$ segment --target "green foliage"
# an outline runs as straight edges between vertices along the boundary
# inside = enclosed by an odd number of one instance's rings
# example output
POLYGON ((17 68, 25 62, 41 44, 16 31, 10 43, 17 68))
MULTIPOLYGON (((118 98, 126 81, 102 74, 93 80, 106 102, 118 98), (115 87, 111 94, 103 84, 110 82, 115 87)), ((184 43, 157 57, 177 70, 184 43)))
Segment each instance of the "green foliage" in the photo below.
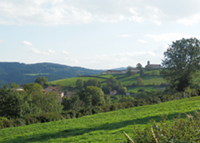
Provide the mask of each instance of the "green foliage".
POLYGON ((10 87, 15 89, 19 88, 19 85, 14 83, 13 81, 11 84, 10 82, 10 87))
POLYGON ((132 67, 130 66, 128 66, 127 69, 127 74, 130 76, 131 75, 131 71, 132 67))
MULTIPOLYGON (((199 112, 195 112, 193 117, 191 114, 186 114, 186 117, 188 118, 184 119, 180 118, 180 114, 179 113, 179 117, 174 119, 172 123, 166 123, 166 120, 167 116, 163 117, 162 115, 162 119, 158 125, 155 120, 151 120, 151 127, 147 127, 143 130, 140 129, 135 126, 133 132, 133 141, 136 142, 154 142, 158 143, 171 142, 181 143, 186 142, 198 142, 199 140, 200 129, 199 122, 200 118, 200 114, 199 112)), ((130 139, 130 137, 128 140, 129 143, 130 139)))
POLYGON ((76 88, 81 89, 83 86, 83 81, 81 79, 77 79, 76 84, 76 88))
POLYGON ((144 77, 145 74, 144 69, 140 69, 139 73, 141 78, 144 77))
POLYGON ((59 113, 61 112, 63 107, 60 102, 60 98, 58 94, 55 92, 47 92, 46 94, 39 97, 40 98, 42 99, 38 99, 40 100, 36 102, 39 102, 39 105, 37 103, 37 108, 38 106, 40 107, 43 113, 51 112, 55 112, 59 113))
POLYGON ((48 80, 47 78, 43 76, 44 77, 39 76, 35 81, 35 83, 37 83, 41 85, 42 87, 46 86, 44 85, 47 84, 48 80))
POLYGON ((68 110, 72 109, 73 105, 72 100, 70 97, 64 97, 62 101, 63 109, 64 110, 68 110))
POLYGON ((0 116, 4 116, 10 118, 15 118, 23 116, 23 110, 25 107, 26 106, 24 102, 23 97, 17 92, 12 91, 14 90, 6 89, 0 89, 0 116))
MULTIPOLYGON (((29 142, 53 142, 57 143, 64 142, 106 142, 106 138, 109 143, 127 142, 126 138, 124 137, 123 132, 124 131, 134 140, 133 135, 134 137, 133 130, 138 128, 142 131, 146 128, 150 129, 153 124, 149 122, 153 119, 157 124, 159 128, 160 124, 160 121, 162 121, 161 114, 165 115, 168 114, 165 122, 167 126, 173 125, 173 118, 177 118, 179 112, 182 119, 186 117, 184 113, 194 116, 193 112, 199 109, 200 97, 196 97, 185 99, 172 101, 154 105, 143 106, 103 113, 100 114, 90 115, 93 109, 88 108, 85 110, 79 111, 81 115, 85 114, 89 115, 74 119, 57 121, 53 122, 45 123, 40 124, 40 123, 14 128, 0 129, 0 142, 18 142, 22 143, 29 142)), ((78 117, 76 113, 72 111, 68 111, 64 113, 62 111, 62 116, 66 115, 71 118, 78 117)), ((115 107, 119 109, 124 107, 115 105, 115 107)), ((155 134, 156 136, 156 130, 157 129, 153 128, 155 134)), ((94 109, 95 112, 99 111, 98 109, 94 109)), ((188 130, 191 128, 187 128, 188 130)))
POLYGON ((79 95, 80 96, 80 100, 82 100, 85 104, 87 106, 101 106, 105 104, 104 95, 104 94, 101 88, 100 88, 93 86, 87 86, 84 90, 83 88, 79 95))
POLYGON ((158 71, 157 70, 153 70, 152 73, 152 75, 158 75, 158 71))
POLYGON ((142 68, 142 66, 139 62, 136 66, 137 69, 141 70, 142 68))
POLYGON ((137 81, 137 85, 143 85, 143 81, 142 78, 138 77, 137 81))
POLYGON ((88 86, 94 86, 98 87, 100 85, 98 79, 89 79, 88 81, 84 83, 84 87, 86 88, 88 86))
POLYGON ((193 84, 194 78, 197 74, 197 70, 199 70, 200 68, 200 63, 199 65, 200 57, 200 42, 199 40, 195 38, 185 39, 183 37, 183 39, 172 42, 172 46, 171 44, 165 53, 164 51, 164 59, 162 60, 162 64, 164 68, 161 73, 166 80, 170 83, 171 87, 176 89, 178 91, 183 91, 189 86, 193 84))

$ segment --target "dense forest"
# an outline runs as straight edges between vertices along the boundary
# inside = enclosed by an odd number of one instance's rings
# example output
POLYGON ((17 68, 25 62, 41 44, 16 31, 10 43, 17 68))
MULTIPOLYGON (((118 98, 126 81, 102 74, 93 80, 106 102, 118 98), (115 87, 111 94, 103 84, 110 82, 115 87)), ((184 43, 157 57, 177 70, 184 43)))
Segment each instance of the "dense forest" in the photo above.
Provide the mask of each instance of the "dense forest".
POLYGON ((22 84, 34 82, 37 77, 41 76, 41 75, 46 77, 50 81, 66 78, 79 76, 78 75, 78 74, 83 75, 94 75, 99 74, 103 71, 99 70, 93 70, 80 67, 72 67, 64 65, 51 63, 41 63, 31 64, 27 64, 16 62, 0 62, 0 87, 1 87, 6 84, 10 84, 10 83, 14 82, 17 84, 22 84))

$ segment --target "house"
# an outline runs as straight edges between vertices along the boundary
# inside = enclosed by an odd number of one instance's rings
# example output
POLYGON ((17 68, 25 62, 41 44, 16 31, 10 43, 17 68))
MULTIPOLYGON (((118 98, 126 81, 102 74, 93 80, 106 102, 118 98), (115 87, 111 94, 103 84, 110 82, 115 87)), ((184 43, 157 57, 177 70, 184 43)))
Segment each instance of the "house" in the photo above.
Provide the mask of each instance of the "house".
POLYGON ((22 88, 13 88, 14 91, 21 92, 25 90, 22 88))
POLYGON ((107 73, 107 74, 111 75, 109 74, 124 74, 128 71, 124 70, 108 70, 107 73))
POLYGON ((151 67, 155 69, 156 67, 156 69, 161 68, 163 67, 159 64, 150 64, 150 61, 147 61, 147 66, 146 64, 145 68, 150 68, 151 67))
POLYGON ((44 95, 48 92, 53 92, 53 91, 57 93, 58 94, 60 98, 60 102, 62 102, 62 98, 64 97, 64 92, 59 91, 54 87, 48 87, 42 90, 44 95))
POLYGON ((115 90, 111 91, 110 92, 110 96, 112 96, 116 95, 117 91, 115 90))
POLYGON ((140 70, 136 68, 131 68, 131 72, 139 72, 140 70))

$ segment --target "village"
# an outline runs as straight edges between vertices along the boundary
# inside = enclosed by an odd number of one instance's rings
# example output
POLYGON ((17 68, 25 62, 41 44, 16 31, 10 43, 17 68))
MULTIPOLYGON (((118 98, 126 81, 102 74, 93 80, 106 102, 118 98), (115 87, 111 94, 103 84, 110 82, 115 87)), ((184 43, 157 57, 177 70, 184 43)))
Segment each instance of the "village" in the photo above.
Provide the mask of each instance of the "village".
MULTIPOLYGON (((68 97, 72 98, 77 92, 75 91, 71 91, 67 90, 64 92, 61 91, 54 86, 51 86, 47 87, 43 89, 42 88, 43 94, 44 95, 48 92, 54 92, 58 94, 60 99, 60 101, 61 103, 64 97, 68 97)), ((121 74, 127 74, 128 70, 128 69, 126 70, 110 70, 104 71, 100 74, 104 75, 108 75, 121 74)), ((145 67, 141 67, 141 69, 149 69, 147 68, 156 69, 160 69, 163 67, 159 64, 150 64, 150 61, 147 61, 147 65, 145 67)), ((136 72, 136 73, 140 71, 140 69, 136 68, 132 68, 131 66, 130 72, 136 72)), ((109 95, 112 96, 116 95, 117 93, 117 91, 116 90, 112 90, 109 95)), ((22 88, 17 88, 12 90, 19 92, 21 92, 25 90, 22 88)), ((127 92, 126 95, 130 95, 131 94, 127 92)))

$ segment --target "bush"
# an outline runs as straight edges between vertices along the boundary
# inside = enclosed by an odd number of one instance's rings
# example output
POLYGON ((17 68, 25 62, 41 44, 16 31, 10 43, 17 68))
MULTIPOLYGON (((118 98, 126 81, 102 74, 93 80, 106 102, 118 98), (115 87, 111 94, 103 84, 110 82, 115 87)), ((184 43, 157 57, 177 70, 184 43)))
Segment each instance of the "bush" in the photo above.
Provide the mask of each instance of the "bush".
MULTIPOLYGON (((162 142, 170 142, 183 143, 183 141, 192 142, 197 142, 199 141, 200 127, 199 122, 200 118, 200 114, 199 112, 195 112, 193 117, 191 114, 186 114, 187 119, 181 119, 179 113, 179 116, 176 120, 175 118, 172 124, 166 123, 166 121, 167 115, 166 117, 162 117, 162 119, 160 122, 160 124, 157 124, 153 119, 151 122, 151 127, 148 127, 143 130, 142 129, 138 129, 136 125, 133 131, 133 136, 134 142, 153 142, 151 143, 157 142, 161 143, 162 142)), ((127 137, 127 143, 129 143, 131 139, 125 132, 125 136, 127 137)))
POLYGON ((28 115, 24 117, 25 124, 27 125, 31 124, 38 123, 38 121, 36 117, 37 116, 32 115, 28 115))
POLYGON ((145 90, 143 89, 138 89, 138 92, 145 92, 145 90))
POLYGON ((0 117, 0 129, 11 127, 15 126, 14 125, 13 121, 10 120, 4 117, 0 117))
POLYGON ((16 118, 18 119, 14 119, 13 122, 15 127, 26 125, 25 120, 21 118, 16 118))

